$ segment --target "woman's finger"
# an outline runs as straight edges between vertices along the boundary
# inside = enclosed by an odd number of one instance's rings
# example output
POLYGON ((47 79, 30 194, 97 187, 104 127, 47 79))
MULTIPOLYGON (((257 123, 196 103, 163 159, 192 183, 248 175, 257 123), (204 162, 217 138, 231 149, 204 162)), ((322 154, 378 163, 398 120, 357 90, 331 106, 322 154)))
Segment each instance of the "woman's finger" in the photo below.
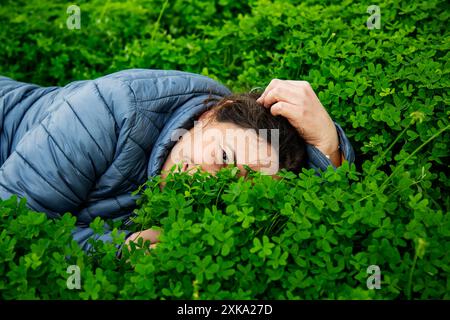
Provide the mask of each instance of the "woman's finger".
POLYGON ((261 101, 260 103, 267 107, 268 107, 277 102, 282 101, 290 103, 294 103, 296 104, 300 103, 304 100, 304 96, 301 90, 297 90, 299 89, 293 85, 288 83, 284 83, 283 85, 277 86, 270 90, 266 95, 261 101))
POLYGON ((278 79, 274 78, 276 79, 272 79, 269 84, 265 89, 261 96, 257 99, 257 103, 258 102, 262 103, 261 102, 270 90, 284 82, 285 80, 278 79))
POLYGON ((306 92, 310 89, 312 89, 309 83, 309 82, 301 80, 289 80, 273 79, 266 88, 263 93, 256 101, 262 104, 270 91, 278 87, 282 87, 288 85, 295 88, 294 90, 297 91, 305 93, 306 92))
POLYGON ((282 101, 276 103, 271 106, 270 111, 273 116, 277 116, 279 115, 285 117, 290 123, 294 127, 298 130, 300 130, 300 125, 305 115, 305 108, 299 105, 282 101))

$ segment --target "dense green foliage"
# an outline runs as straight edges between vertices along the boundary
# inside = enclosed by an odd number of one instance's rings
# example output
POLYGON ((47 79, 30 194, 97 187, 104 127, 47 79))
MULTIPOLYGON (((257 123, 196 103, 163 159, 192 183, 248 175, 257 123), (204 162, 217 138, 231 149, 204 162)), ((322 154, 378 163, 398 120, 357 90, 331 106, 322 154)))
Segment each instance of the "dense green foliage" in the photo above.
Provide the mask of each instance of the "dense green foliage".
MULTIPOLYGON (((419 194, 411 195, 404 201, 394 201, 401 194, 394 192, 390 195, 378 194, 368 198, 355 168, 345 163, 336 173, 331 167, 320 178, 311 170, 306 170, 298 177, 289 172, 280 173, 284 179, 278 181, 253 171, 247 179, 236 177, 237 168, 222 169, 215 177, 202 171, 190 176, 186 174, 169 174, 165 189, 160 190, 161 177, 157 177, 135 192, 142 192, 134 226, 160 228, 164 231, 157 247, 149 251, 142 242, 130 250, 123 250, 121 259, 116 258, 116 246, 94 241, 95 254, 85 255, 74 241, 70 246, 70 231, 76 220, 67 213, 61 220, 49 221, 44 214, 26 211, 24 198, 17 209, 15 197, 0 203, 1 222, 0 247, 0 292, 4 298, 130 298, 239 299, 258 298, 287 299, 310 298, 448 298, 449 244, 448 214, 430 208, 428 201, 419 194), (69 290, 66 286, 68 265, 79 265, 81 272, 81 290, 69 290), (382 285, 380 290, 367 290, 368 265, 377 265, 381 269, 382 285), (345 192, 351 183, 353 192, 345 192)), ((100 234, 103 229, 103 221, 97 219, 90 225, 100 234)), ((123 237, 116 236, 116 244, 123 242, 123 237)))
MULTIPOLYGON (((27 211, 23 200, 18 207, 13 198, 0 203, 0 297, 5 298, 293 298, 450 298, 449 139, 449 34, 447 26, 449 12, 444 1, 433 0, 417 3, 405 1, 378 1, 381 11, 381 28, 370 30, 366 26, 368 2, 297 1, 253 0, 246 3, 228 0, 208 1, 152 1, 78 1, 81 11, 81 30, 66 29, 66 1, 2 1, 0 12, 0 74, 43 85, 63 85, 71 81, 92 78, 127 68, 177 69, 210 75, 237 92, 265 86, 272 78, 308 80, 331 115, 345 130, 357 153, 356 165, 345 164, 335 172, 331 168, 320 177, 307 170, 295 178, 290 172, 279 182, 255 173, 254 180, 237 179, 232 170, 226 169, 217 177, 170 175, 166 189, 159 190, 159 177, 149 182, 142 194, 135 228, 159 226, 164 230, 161 243, 146 256, 144 248, 123 252, 123 259, 117 259, 113 244, 97 243, 95 255, 87 255, 70 241, 70 231, 76 220, 68 215, 57 221, 46 220, 45 215, 27 211), (81 290, 68 290, 66 285, 68 265, 80 265, 82 286, 81 290), (381 290, 368 290, 366 284, 369 265, 379 265, 381 272, 381 290)), ((92 226, 101 232, 103 223, 97 219, 92 226)))

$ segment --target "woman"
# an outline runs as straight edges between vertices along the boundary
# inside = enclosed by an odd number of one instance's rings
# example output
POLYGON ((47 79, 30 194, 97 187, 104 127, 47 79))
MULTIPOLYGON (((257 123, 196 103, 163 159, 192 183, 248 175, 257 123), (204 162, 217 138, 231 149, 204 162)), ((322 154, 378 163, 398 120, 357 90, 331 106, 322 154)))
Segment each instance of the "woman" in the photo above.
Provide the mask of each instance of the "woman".
MULTIPOLYGON (((245 173, 242 166, 251 155, 254 169, 274 173, 273 168, 297 171, 303 166, 324 170, 330 165, 337 167, 343 160, 354 161, 354 152, 341 127, 333 122, 310 86, 304 81, 273 80, 257 100, 258 95, 232 95, 226 87, 207 77, 182 71, 164 70, 132 69, 118 72, 93 80, 77 81, 62 87, 41 87, 0 76, 0 198, 7 199, 14 194, 27 199, 27 206, 34 211, 44 212, 53 219, 69 211, 77 217, 77 226, 73 233, 74 238, 87 252, 91 247, 87 240, 94 238, 104 241, 111 241, 111 232, 107 229, 103 235, 96 235, 89 227, 90 222, 97 217, 127 220, 136 207, 135 202, 139 196, 130 194, 153 175, 164 174, 176 163, 184 162, 183 171, 194 166, 214 173, 231 160, 245 173), (256 133, 250 133, 239 148, 229 143, 226 132, 241 129, 275 129, 279 134, 278 145, 275 149, 268 135, 264 140, 256 133), (269 152, 255 153, 253 147, 257 144, 269 152), (260 165, 266 160, 268 167, 260 165), (201 133, 199 129, 206 130, 207 134, 201 133)), ((122 229, 127 243, 141 237, 157 243, 159 233, 150 229, 137 234, 122 229)))

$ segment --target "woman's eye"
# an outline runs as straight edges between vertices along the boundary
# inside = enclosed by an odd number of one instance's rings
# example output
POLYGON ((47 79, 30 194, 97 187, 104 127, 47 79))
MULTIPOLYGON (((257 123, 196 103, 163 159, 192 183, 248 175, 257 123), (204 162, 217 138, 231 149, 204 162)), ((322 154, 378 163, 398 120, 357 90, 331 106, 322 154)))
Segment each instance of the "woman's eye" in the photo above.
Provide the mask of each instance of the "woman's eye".
POLYGON ((228 163, 228 157, 225 151, 223 149, 223 158, 222 159, 224 163, 228 163))

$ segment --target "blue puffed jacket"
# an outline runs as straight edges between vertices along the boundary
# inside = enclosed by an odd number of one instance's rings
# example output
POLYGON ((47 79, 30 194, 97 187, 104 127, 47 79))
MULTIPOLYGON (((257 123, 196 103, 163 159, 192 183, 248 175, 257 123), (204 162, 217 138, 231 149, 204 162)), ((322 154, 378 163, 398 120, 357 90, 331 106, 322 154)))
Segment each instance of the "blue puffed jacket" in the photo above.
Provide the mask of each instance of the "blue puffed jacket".
MULTIPOLYGON (((57 218, 68 211, 77 217, 77 226, 73 233, 74 238, 86 252, 92 247, 87 240, 92 237, 105 241, 111 241, 111 231, 106 230, 103 235, 95 234, 88 224, 97 216, 110 219, 126 219, 133 213, 139 195, 130 195, 149 178, 158 174, 175 142, 171 134, 178 128, 189 129, 208 106, 202 103, 208 97, 222 97, 231 93, 227 88, 209 77, 182 71, 168 70, 132 69, 118 72, 92 80, 75 81, 63 87, 45 87, 16 81, 6 77, 0 77, 0 198, 8 199, 14 194, 26 198, 28 208, 38 212, 45 212, 50 218, 57 218)), ((325 170, 332 163, 315 146, 307 145, 307 165, 312 168, 325 170)), ((344 158, 350 162, 354 161, 354 151, 341 127, 336 125, 344 158)), ((120 230, 129 236, 131 231, 120 230)))

